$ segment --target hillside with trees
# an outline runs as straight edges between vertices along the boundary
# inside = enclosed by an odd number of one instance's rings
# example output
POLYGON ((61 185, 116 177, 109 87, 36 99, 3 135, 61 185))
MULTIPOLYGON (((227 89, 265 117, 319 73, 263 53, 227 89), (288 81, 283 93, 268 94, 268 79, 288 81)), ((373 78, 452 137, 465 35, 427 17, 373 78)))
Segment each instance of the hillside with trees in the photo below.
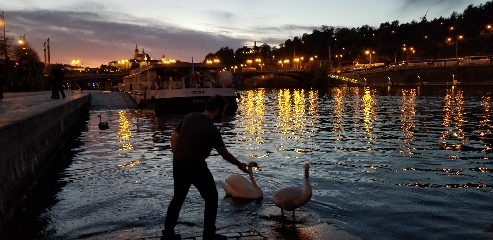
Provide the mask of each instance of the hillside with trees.
POLYGON ((426 59, 451 58, 456 56, 456 51, 459 56, 476 55, 493 55, 493 0, 477 6, 470 5, 461 13, 454 12, 447 18, 441 17, 430 21, 424 17, 417 21, 402 24, 397 21, 381 23, 378 28, 366 25, 356 28, 339 28, 327 26, 323 26, 299 37, 288 39, 283 43, 273 47, 266 44, 250 48, 244 47, 234 50, 228 47, 223 47, 215 53, 211 53, 206 56, 205 61, 217 58, 228 67, 235 66, 252 66, 257 68, 284 67, 284 62, 292 68, 298 68, 297 64, 304 67, 310 66, 310 62, 318 62, 317 66, 321 66, 321 62, 329 62, 329 66, 342 66, 354 64, 355 62, 366 63, 370 62, 370 53, 372 62, 392 63, 412 59, 426 59))

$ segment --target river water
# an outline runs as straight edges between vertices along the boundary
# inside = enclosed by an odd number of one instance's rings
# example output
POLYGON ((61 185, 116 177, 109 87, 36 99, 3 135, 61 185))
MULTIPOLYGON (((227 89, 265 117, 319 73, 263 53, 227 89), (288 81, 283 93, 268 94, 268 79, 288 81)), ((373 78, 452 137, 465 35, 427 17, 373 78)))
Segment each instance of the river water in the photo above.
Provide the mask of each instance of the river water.
MULTIPOLYGON (((267 197, 283 186, 303 185, 303 166, 306 161, 311 163, 310 176, 313 192, 312 200, 296 213, 302 218, 308 214, 313 218, 335 225, 352 234, 365 239, 493 239, 493 215, 491 209, 493 201, 493 110, 492 93, 487 89, 469 89, 450 86, 446 87, 392 88, 334 88, 324 92, 313 90, 255 90, 242 92, 237 113, 227 117, 218 126, 230 151, 243 161, 256 161, 261 169, 254 172, 257 181, 267 197)), ((114 238, 129 238, 160 235, 165 212, 172 195, 171 155, 169 137, 182 116, 157 118, 149 111, 91 111, 85 128, 77 139, 62 156, 67 162, 51 182, 51 190, 44 190, 42 207, 30 215, 32 229, 27 230, 41 239, 114 238), (98 130, 99 113, 111 124, 108 130, 98 130)), ((220 200, 217 225, 220 232, 237 232, 261 229, 276 228, 280 212, 266 197, 262 201, 239 202, 225 197, 221 187, 217 184, 220 200)), ((193 187, 182 210, 177 231, 201 234, 203 203, 197 191, 193 187)), ((239 171, 214 153, 207 161, 217 181, 239 171)))

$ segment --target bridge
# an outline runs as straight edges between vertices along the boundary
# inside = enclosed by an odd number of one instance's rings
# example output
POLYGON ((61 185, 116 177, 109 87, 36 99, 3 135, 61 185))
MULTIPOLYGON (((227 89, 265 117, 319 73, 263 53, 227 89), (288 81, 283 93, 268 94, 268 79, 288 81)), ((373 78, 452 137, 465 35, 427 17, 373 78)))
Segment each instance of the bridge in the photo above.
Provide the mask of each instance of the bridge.
POLYGON ((65 75, 66 81, 70 86, 81 85, 86 86, 84 87, 90 89, 97 88, 105 90, 111 90, 112 87, 118 85, 118 83, 122 83, 124 75, 125 76, 129 74, 125 72, 105 72, 101 73, 95 72, 67 72, 65 75))

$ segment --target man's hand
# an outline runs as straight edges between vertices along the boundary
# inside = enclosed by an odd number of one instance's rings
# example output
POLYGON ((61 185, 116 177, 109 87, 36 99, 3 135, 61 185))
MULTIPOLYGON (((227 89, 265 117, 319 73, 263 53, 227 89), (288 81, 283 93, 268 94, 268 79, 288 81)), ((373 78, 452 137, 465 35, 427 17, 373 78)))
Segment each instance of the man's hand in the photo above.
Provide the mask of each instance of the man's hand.
POLYGON ((243 171, 243 172, 248 173, 247 166, 247 164, 245 163, 241 163, 242 164, 238 165, 238 168, 243 171))

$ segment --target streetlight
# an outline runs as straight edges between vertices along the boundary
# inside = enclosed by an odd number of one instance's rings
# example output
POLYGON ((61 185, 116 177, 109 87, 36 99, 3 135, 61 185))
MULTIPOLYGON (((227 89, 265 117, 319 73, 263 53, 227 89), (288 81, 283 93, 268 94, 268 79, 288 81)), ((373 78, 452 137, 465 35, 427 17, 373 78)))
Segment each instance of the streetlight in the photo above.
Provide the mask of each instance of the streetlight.
POLYGON ((407 52, 406 53, 406 64, 410 63, 409 62, 409 53, 410 51, 413 55, 415 53, 415 49, 413 47, 407 48, 405 44, 403 46, 403 51, 407 52))
POLYGON ((300 60, 301 59, 297 57, 295 58, 294 58, 293 62, 294 60, 294 66, 297 71, 299 64, 300 60))
MULTIPOLYGON (((458 60, 458 41, 464 38, 462 37, 464 36, 460 35, 456 37, 455 42, 455 56, 457 62, 458 60)), ((453 39, 452 38, 448 38, 447 40, 448 42, 452 42, 453 39)))
POLYGON ((24 50, 24 48, 26 43, 25 38, 25 34, 21 36, 20 37, 18 41, 18 44, 23 47, 24 50))
POLYGON ((3 41, 2 48, 1 50, 3 55, 3 59, 7 59, 7 44, 5 26, 5 16, 3 10, 0 15, 0 27, 2 28, 3 32, 3 41))
POLYGON ((260 67, 262 72, 262 68, 261 64, 262 60, 260 58, 256 58, 258 59, 255 59, 255 61, 260 67))
MULTIPOLYGON (((335 55, 336 59, 337 57, 338 65, 339 70, 340 68, 340 59, 344 56, 341 54, 339 55, 335 55)), ((371 60, 370 61, 371 63, 371 60)))
POLYGON ((372 58, 372 54, 375 54, 375 52, 370 50, 368 50, 364 53, 367 55, 369 55, 369 63, 371 66, 372 58))

